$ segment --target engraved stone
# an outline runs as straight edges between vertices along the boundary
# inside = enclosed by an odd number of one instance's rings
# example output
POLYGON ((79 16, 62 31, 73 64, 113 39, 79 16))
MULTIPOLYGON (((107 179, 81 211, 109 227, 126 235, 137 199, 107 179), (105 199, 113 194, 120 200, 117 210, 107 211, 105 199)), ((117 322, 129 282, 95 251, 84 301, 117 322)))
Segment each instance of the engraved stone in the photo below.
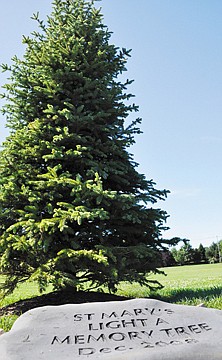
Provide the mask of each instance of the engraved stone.
POLYGON ((65 360, 88 359, 95 360, 99 359, 112 360, 222 360, 222 311, 218 310, 192 306, 177 305, 150 299, 136 299, 124 301, 97 303, 74 304, 42 307, 31 310, 22 315, 14 324, 11 330, 0 337, 0 360, 65 360))

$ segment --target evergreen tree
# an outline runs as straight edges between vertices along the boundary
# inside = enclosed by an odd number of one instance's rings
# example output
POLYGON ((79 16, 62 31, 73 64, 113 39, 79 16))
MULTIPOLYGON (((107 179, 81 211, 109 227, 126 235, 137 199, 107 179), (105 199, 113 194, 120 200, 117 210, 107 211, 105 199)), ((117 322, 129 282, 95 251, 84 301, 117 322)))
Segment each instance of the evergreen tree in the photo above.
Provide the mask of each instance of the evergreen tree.
POLYGON ((201 253, 199 252, 199 248, 195 248, 193 249, 192 260, 194 264, 200 264, 202 262, 201 259, 201 253))
POLYGON ((199 246, 198 250, 200 259, 200 262, 205 263, 206 263, 207 259, 206 258, 206 250, 204 246, 203 247, 202 242, 199 246))
POLYGON ((184 255, 184 264, 192 264, 194 261, 194 250, 191 245, 191 244, 187 242, 182 248, 183 249, 181 249, 184 255))
POLYGON ((32 17, 38 22, 39 29, 23 39, 26 49, 23 59, 13 58, 12 66, 2 65, 3 70, 10 72, 9 83, 4 86, 6 103, 3 109, 11 133, 2 146, 0 162, 0 244, 1 270, 6 276, 4 287, 5 293, 13 291, 18 283, 30 279, 38 282, 41 291, 50 283, 57 289, 70 286, 79 289, 88 280, 93 286, 106 285, 112 291, 120 281, 136 281, 142 284, 158 285, 147 280, 146 276, 149 271, 158 272, 156 265, 159 252, 171 241, 161 240, 161 231, 165 229, 166 212, 147 205, 166 198, 167 190, 157 190, 153 181, 149 181, 135 170, 137 166, 127 148, 134 143, 134 135, 140 133, 139 126, 141 119, 134 120, 129 126, 124 125, 128 115, 138 111, 138 107, 131 101, 132 95, 126 91, 132 81, 126 79, 122 84, 117 77, 126 70, 126 61, 131 51, 117 48, 109 42, 111 34, 103 23, 101 13, 94 5, 94 1, 76 0, 54 0, 52 12, 45 23, 39 19, 38 13, 32 17))

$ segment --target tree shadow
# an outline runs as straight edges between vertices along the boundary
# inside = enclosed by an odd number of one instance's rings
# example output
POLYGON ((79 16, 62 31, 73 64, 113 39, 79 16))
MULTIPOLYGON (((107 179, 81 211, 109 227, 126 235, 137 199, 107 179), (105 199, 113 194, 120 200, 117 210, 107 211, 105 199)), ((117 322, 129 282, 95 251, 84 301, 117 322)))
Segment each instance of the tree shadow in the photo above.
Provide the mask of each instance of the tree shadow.
POLYGON ((52 292, 50 293, 34 297, 29 299, 21 300, 12 304, 0 308, 0 316, 11 315, 20 315, 25 312, 31 309, 44 306, 51 305, 73 304, 77 304, 89 302, 96 302, 119 301, 128 300, 129 298, 112 294, 100 292, 95 292, 91 291, 87 292, 81 291, 63 290, 63 291, 52 292))
POLYGON ((173 289, 166 295, 161 295, 153 293, 152 292, 152 297, 156 299, 172 303, 175 302, 179 302, 183 300, 188 300, 198 299, 204 302, 209 300, 213 298, 214 297, 222 296, 222 286, 215 286, 217 287, 207 288, 209 289, 201 288, 194 289, 190 288, 178 289, 173 289))
MULTIPOLYGON (((117 301, 121 301, 133 299, 129 297, 120 296, 113 294, 104 293, 100 292, 87 292, 81 291, 77 292, 73 291, 58 291, 24 300, 21 300, 10 305, 0 308, 0 316, 11 315, 20 315, 25 312, 36 307, 51 305, 58 305, 67 304, 71 303, 76 304, 88 302, 98 302, 117 301)), ((156 292, 152 292, 148 298, 151 298, 171 303, 175 303, 186 300, 187 301, 195 299, 199 299, 200 302, 208 301, 214 297, 222 296, 222 286, 219 286, 206 289, 200 288, 194 289, 190 288, 180 289, 173 289, 166 295, 161 295, 156 292)))

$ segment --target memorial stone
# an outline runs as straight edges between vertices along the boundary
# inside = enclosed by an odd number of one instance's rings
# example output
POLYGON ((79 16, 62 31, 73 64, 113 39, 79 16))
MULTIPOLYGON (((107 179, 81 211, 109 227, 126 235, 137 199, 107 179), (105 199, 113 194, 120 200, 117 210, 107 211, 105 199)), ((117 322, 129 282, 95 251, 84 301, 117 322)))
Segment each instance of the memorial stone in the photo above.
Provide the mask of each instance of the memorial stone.
POLYGON ((222 360, 222 310, 217 310, 191 306, 177 305, 150 299, 136 299, 124 301, 97 303, 74 304, 36 308, 25 313, 15 322, 11 330, 0 337, 0 360, 82 360, 86 359, 95 360, 99 359, 110 360, 222 360))

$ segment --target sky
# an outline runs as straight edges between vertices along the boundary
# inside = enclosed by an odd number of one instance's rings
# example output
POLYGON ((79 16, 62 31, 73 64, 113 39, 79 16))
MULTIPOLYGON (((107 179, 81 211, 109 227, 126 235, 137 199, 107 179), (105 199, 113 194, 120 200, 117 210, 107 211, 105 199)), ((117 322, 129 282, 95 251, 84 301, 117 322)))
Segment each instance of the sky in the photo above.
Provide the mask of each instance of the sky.
MULTIPOLYGON (((135 95, 134 100, 141 110, 136 115, 143 119, 141 127, 143 134, 136 136, 136 144, 129 149, 138 165, 138 171, 156 182, 156 188, 171 190, 165 202, 158 202, 157 207, 167 211, 169 217, 166 224, 170 229, 163 233, 163 238, 179 237, 189 239, 193 247, 198 247, 201 242, 205 246, 222 239, 222 169, 221 165, 222 133, 222 69, 221 65, 222 53, 222 0, 102 0, 98 4, 102 9, 104 22, 113 33, 110 42, 118 46, 133 49, 127 65, 127 78, 135 80, 128 90, 135 95)), ((10 64, 12 56, 16 55, 21 58, 25 49, 22 43, 22 35, 29 35, 37 26, 30 16, 38 11, 43 20, 51 11, 51 0, 10 0, 1 2, 0 21, 0 63, 10 64)), ((0 144, 4 141, 9 131, 5 128, 5 118, 0 114, 0 144)), ((0 86, 6 82, 6 73, 0 73, 0 86)), ((0 106, 4 105, 1 99, 0 106)))

